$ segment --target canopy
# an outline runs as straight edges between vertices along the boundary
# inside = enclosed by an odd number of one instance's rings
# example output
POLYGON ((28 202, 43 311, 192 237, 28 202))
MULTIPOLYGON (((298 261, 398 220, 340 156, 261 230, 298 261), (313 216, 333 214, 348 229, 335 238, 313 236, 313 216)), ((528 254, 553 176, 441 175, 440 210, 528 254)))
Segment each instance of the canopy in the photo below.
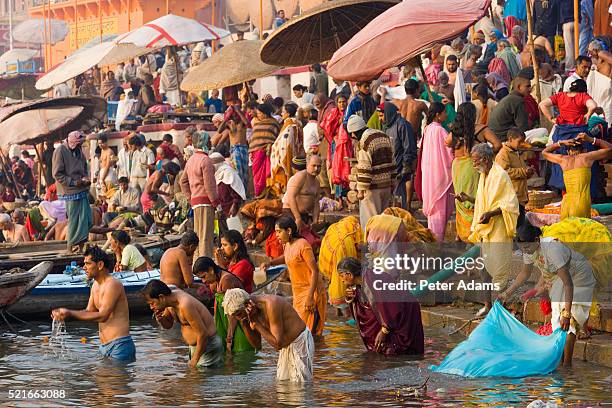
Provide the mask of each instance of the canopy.
POLYGON ((175 46, 210 40, 218 40, 229 35, 229 31, 190 19, 170 14, 164 16, 145 24, 141 27, 130 32, 118 38, 117 42, 121 44, 133 44, 140 47, 157 48, 162 48, 168 46, 175 46))
POLYGON ((13 30, 13 38, 17 41, 25 43, 43 44, 48 43, 55 44, 65 39, 69 31, 68 25, 64 20, 50 19, 45 23, 45 19, 30 19, 18 24, 13 30), (50 42, 45 33, 45 29, 49 30, 49 24, 51 24, 50 30, 51 34, 50 42))
POLYGON ((378 16, 348 42, 335 52, 327 68, 328 74, 336 79, 354 81, 369 80, 377 77, 387 68, 399 65, 418 55, 436 43, 454 38, 461 34, 464 30, 482 17, 488 8, 491 0, 443 0, 439 1, 423 0, 409 0, 398 4, 378 16))
POLYGON ((0 56, 0 75, 5 73, 7 70, 7 64, 19 62, 23 62, 31 60, 38 52, 38 50, 24 49, 20 49, 16 48, 6 52, 0 56))
POLYGON ((287 22, 269 36, 262 47, 261 52, 261 58, 265 63, 270 64, 289 66, 300 66, 313 64, 329 60, 335 51, 348 41, 363 28, 374 18, 398 3, 401 0, 339 0, 331 2, 326 2, 287 22))
POLYGON ((10 106, 0 110, 0 147, 5 148, 12 144, 34 144, 39 143, 50 138, 55 140, 65 138, 70 131, 79 130, 86 132, 102 124, 106 111, 106 103, 102 97, 67 97, 63 98, 45 99, 34 102, 10 106))
POLYGON ((189 70, 181 84, 182 91, 201 91, 221 88, 238 84, 271 74, 281 67, 266 64, 261 61, 259 57, 259 50, 263 42, 259 40, 242 40, 225 46, 211 57, 205 60, 197 66, 189 70))
POLYGON ((36 88, 40 90, 46 90, 75 77, 83 73, 96 66, 104 66, 111 65, 126 61, 132 58, 149 53, 150 49, 129 44, 117 44, 113 42, 102 43, 80 52, 74 54, 50 71, 37 81, 36 88))

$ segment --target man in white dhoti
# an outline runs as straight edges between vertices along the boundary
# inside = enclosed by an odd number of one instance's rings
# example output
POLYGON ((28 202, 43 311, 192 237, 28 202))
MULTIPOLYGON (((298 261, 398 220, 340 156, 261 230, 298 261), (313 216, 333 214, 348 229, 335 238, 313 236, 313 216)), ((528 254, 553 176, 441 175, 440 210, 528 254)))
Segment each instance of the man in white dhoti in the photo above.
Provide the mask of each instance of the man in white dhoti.
POLYGON ((313 374, 314 341, 311 333, 291 304, 282 297, 274 295, 250 295, 242 289, 228 289, 225 294, 222 307, 228 316, 234 316, 240 320, 243 328, 248 328, 259 334, 280 353, 277 368, 277 380, 288 380, 292 382, 307 382, 312 380, 313 374))

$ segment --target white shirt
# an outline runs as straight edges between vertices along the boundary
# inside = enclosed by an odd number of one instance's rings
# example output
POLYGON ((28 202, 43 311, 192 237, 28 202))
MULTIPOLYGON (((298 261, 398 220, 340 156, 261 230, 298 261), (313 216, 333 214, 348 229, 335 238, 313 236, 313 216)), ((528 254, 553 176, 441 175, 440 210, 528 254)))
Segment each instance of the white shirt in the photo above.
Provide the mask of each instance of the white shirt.
POLYGON ((141 149, 134 152, 130 152, 132 161, 131 165, 130 178, 134 177, 137 178, 148 178, 148 166, 155 164, 155 157, 151 150, 146 147, 142 147, 141 149))
POLYGON ((306 104, 311 104, 313 99, 315 95, 311 93, 307 92, 304 92, 301 98, 296 98, 296 100, 295 100, 299 108, 306 104))
POLYGON ((130 152, 124 148, 122 148, 118 153, 117 169, 118 175, 119 178, 123 177, 127 177, 129 178, 128 168, 129 162, 129 154, 130 152))
POLYGON ((304 148, 305 152, 309 152, 310 148, 313 146, 318 146, 320 143, 319 138, 318 127, 318 123, 315 121, 310 121, 303 127, 303 132, 304 148))

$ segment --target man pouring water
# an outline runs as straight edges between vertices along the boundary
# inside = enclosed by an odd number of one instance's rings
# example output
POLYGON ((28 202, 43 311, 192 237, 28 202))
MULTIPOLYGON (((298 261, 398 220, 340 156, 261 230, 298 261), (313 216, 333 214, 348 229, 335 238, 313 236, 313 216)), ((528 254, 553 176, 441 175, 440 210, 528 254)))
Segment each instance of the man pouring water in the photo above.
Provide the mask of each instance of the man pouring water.
POLYGON ((127 297, 122 283, 110 275, 113 268, 113 262, 110 256, 97 246, 93 246, 86 249, 84 256, 84 268, 89 280, 94 279, 88 304, 86 310, 72 310, 64 308, 54 309, 51 315, 53 319, 62 321, 70 318, 85 321, 95 321, 99 323, 100 351, 103 357, 122 362, 130 362, 135 360, 135 346, 131 336, 129 328, 130 324, 127 297))

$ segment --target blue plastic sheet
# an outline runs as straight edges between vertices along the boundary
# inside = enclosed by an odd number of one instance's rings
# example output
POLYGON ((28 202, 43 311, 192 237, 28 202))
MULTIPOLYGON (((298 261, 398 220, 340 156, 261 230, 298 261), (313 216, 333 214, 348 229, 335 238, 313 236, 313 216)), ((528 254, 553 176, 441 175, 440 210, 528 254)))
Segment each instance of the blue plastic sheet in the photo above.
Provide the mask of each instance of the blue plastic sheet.
POLYGON ((517 378, 535 375, 544 375, 553 372, 559 364, 564 348, 567 333, 558 329, 549 336, 541 336, 531 330, 520 322, 497 301, 486 317, 471 334, 468 338, 451 351, 439 366, 431 366, 432 371, 442 373, 458 375, 466 377, 508 377, 517 378))

